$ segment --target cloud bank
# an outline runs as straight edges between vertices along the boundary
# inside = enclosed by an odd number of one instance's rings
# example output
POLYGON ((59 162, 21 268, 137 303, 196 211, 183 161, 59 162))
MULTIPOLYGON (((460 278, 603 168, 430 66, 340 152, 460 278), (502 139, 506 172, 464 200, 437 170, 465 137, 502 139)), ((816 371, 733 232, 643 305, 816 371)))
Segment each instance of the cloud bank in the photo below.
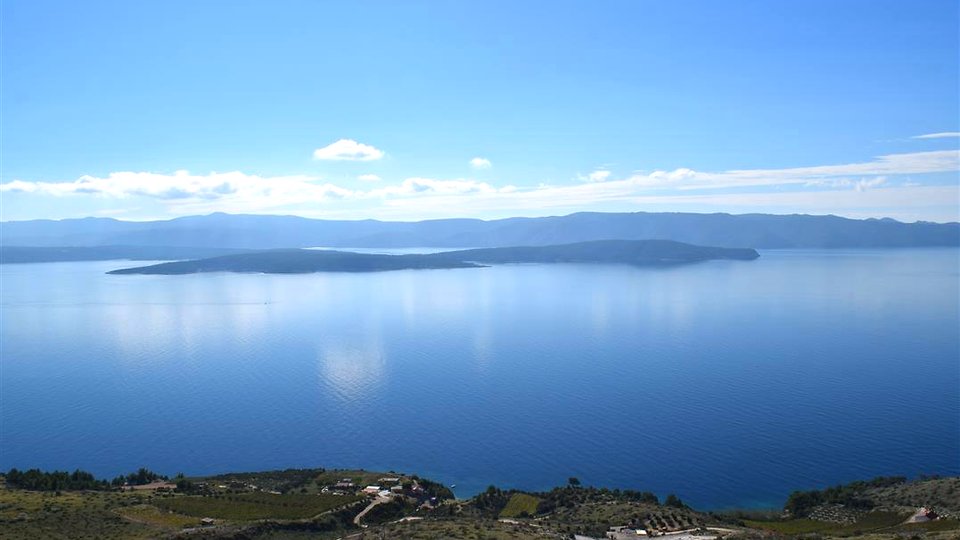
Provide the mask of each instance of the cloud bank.
POLYGON ((265 176, 235 172, 201 174, 179 171, 169 174, 146 172, 115 172, 103 177, 83 176, 73 182, 16 181, 0 184, 0 192, 62 197, 79 196, 119 199, 138 197, 155 200, 176 214, 216 211, 265 213, 286 210, 302 214, 360 218, 377 216, 405 219, 502 215, 538 215, 561 210, 670 210, 697 206, 715 211, 771 211, 776 208, 787 212, 806 211, 852 215, 886 215, 903 218, 923 216, 922 207, 936 208, 941 220, 958 220, 960 193, 955 177, 943 186, 943 173, 960 173, 960 150, 882 155, 866 162, 777 169, 753 169, 705 172, 684 168, 635 173, 618 179, 608 170, 594 171, 580 182, 530 187, 500 185, 469 178, 442 179, 414 176, 397 183, 353 190, 309 175, 265 176), (939 183, 919 182, 919 175, 940 173, 939 183))

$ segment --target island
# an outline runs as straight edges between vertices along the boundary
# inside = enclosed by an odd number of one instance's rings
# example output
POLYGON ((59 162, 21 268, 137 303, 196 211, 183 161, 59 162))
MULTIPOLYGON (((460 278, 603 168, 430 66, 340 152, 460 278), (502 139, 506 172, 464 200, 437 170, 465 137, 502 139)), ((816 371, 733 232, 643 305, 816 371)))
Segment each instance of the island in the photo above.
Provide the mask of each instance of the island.
POLYGON ((702 246, 667 240, 597 240, 558 245, 503 247, 463 250, 433 254, 432 257, 443 257, 487 264, 532 263, 602 263, 644 265, 671 265, 723 259, 736 260, 752 260, 760 257, 756 250, 748 248, 731 248, 702 246))
POLYGON ((170 275, 218 272, 285 274, 297 274, 323 272, 369 272, 412 269, 472 268, 480 265, 448 258, 419 255, 391 255, 358 253, 343 251, 308 249, 279 249, 157 264, 111 271, 107 274, 161 274, 170 275))
POLYGON ((306 249, 285 249, 251 252, 114 270, 109 274, 158 274, 171 275, 213 272, 278 273, 290 274, 324 272, 367 272, 414 269, 476 268, 491 264, 530 263, 589 263, 626 264, 642 266, 666 266, 722 259, 735 260, 752 260, 760 257, 756 250, 748 248, 725 248, 700 246, 665 240, 600 240, 568 244, 544 246, 524 246, 462 250, 428 254, 392 255, 357 253, 346 251, 306 249))

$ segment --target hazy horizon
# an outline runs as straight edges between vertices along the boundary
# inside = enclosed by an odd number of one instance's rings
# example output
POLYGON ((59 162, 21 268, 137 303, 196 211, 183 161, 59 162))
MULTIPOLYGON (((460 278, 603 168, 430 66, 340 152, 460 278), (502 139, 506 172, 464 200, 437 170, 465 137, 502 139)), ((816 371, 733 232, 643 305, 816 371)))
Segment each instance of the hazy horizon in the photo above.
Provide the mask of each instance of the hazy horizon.
POLYGON ((949 221, 916 220, 912 221, 901 220, 887 216, 871 217, 853 217, 835 214, 794 213, 784 214, 758 212, 685 212, 681 211, 671 212, 653 212, 641 210, 626 212, 607 212, 586 210, 576 212, 538 215, 515 215, 491 218, 451 217, 416 219, 379 219, 370 217, 340 218, 317 216, 307 216, 284 213, 256 213, 216 211, 202 214, 193 214, 173 216, 147 217, 136 219, 108 216, 96 216, 90 215, 75 217, 53 218, 35 218, 19 220, 0 220, 0 223, 11 223, 29 221, 63 221, 93 219, 105 219, 124 222, 141 223, 160 221, 170 221, 183 218, 207 217, 217 215, 270 217, 294 217, 320 221, 344 221, 353 222, 372 221, 406 223, 433 221, 458 220, 498 221, 518 218, 523 219, 556 218, 585 213, 608 214, 634 214, 638 213, 665 214, 728 215, 733 216, 756 215, 787 216, 834 217, 855 220, 892 220, 907 224, 913 223, 960 224, 960 219, 949 221))

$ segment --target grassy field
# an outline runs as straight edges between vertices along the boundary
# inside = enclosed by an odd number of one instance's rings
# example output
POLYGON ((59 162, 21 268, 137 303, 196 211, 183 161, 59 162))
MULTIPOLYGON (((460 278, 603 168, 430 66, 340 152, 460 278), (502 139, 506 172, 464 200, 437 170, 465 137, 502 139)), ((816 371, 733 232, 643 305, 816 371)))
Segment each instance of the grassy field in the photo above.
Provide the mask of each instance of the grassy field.
POLYGON ((514 518, 523 515, 531 517, 535 515, 540 499, 534 496, 524 493, 514 493, 511 497, 506 506, 500 513, 500 518, 514 518))
POLYGON ((904 531, 918 532, 925 531, 957 531, 958 537, 960 537, 960 520, 947 519, 928 522, 907 524, 901 527, 904 531))
POLYGON ((538 521, 546 527, 568 534, 581 534, 602 537, 610 526, 623 525, 630 525, 641 527, 665 525, 674 530, 681 529, 694 528, 704 523, 704 516, 691 510, 665 507, 647 503, 633 502, 603 502, 580 504, 573 508, 560 508, 538 521))
POLYGON ((237 521, 247 521, 263 519, 306 519, 327 511, 358 501, 360 497, 352 496, 314 495, 290 494, 286 495, 277 495, 266 493, 243 493, 212 496, 184 496, 161 499, 153 503, 158 507, 188 516, 216 518, 237 521))
POLYGON ((123 507, 116 510, 117 514, 126 519, 133 522, 151 525, 156 527, 177 530, 190 527, 196 527, 201 524, 200 519, 196 517, 187 516, 175 513, 168 510, 163 510, 155 506, 147 504, 132 505, 134 506, 123 507))
POLYGON ((827 530, 837 525, 835 524, 808 519, 795 519, 783 521, 766 521, 744 520, 744 524, 749 528, 766 530, 789 535, 816 533, 827 530))
POLYGON ((485 540, 533 540, 558 539, 557 534, 543 530, 533 525, 505 523, 489 520, 420 520, 398 523, 393 523, 365 530, 354 535, 344 536, 349 540, 399 539, 420 540, 449 539, 485 540))
POLYGON ((744 522, 748 527, 776 532, 781 534, 794 535, 817 533, 838 536, 855 536, 871 532, 892 531, 900 528, 900 524, 910 515, 901 513, 889 512, 870 512, 865 514, 855 524, 841 524, 805 519, 797 519, 781 521, 754 521, 748 520, 744 522))
POLYGON ((0 540, 36 539, 40 538, 53 540, 68 539, 101 539, 122 538, 139 539, 156 537, 156 531, 147 525, 124 520, 114 509, 141 504, 145 498, 142 494, 107 492, 65 492, 58 496, 54 493, 17 490, 10 490, 0 487, 0 540))

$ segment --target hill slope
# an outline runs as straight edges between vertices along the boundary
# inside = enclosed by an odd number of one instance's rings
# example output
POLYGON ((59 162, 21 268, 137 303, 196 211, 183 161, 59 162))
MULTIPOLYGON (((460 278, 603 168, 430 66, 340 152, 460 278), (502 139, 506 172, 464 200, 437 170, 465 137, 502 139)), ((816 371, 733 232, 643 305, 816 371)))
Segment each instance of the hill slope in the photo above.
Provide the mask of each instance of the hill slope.
POLYGON ((225 248, 208 248, 153 246, 102 246, 80 247, 46 247, 0 246, 0 264, 82 261, 117 260, 172 260, 195 259, 241 253, 247 250, 225 248))
POLYGON ((103 218, 58 221, 40 220, 3 223, 0 229, 0 244, 8 246, 94 246, 117 245, 222 247, 257 249, 312 247, 491 247, 545 245, 612 239, 657 239, 720 247, 805 248, 960 246, 960 223, 903 223, 889 219, 855 220, 832 216, 747 214, 641 213, 578 213, 560 217, 514 218, 487 221, 472 219, 446 219, 415 222, 349 221, 317 220, 291 216, 236 215, 218 214, 185 217, 165 221, 129 222, 103 218))

